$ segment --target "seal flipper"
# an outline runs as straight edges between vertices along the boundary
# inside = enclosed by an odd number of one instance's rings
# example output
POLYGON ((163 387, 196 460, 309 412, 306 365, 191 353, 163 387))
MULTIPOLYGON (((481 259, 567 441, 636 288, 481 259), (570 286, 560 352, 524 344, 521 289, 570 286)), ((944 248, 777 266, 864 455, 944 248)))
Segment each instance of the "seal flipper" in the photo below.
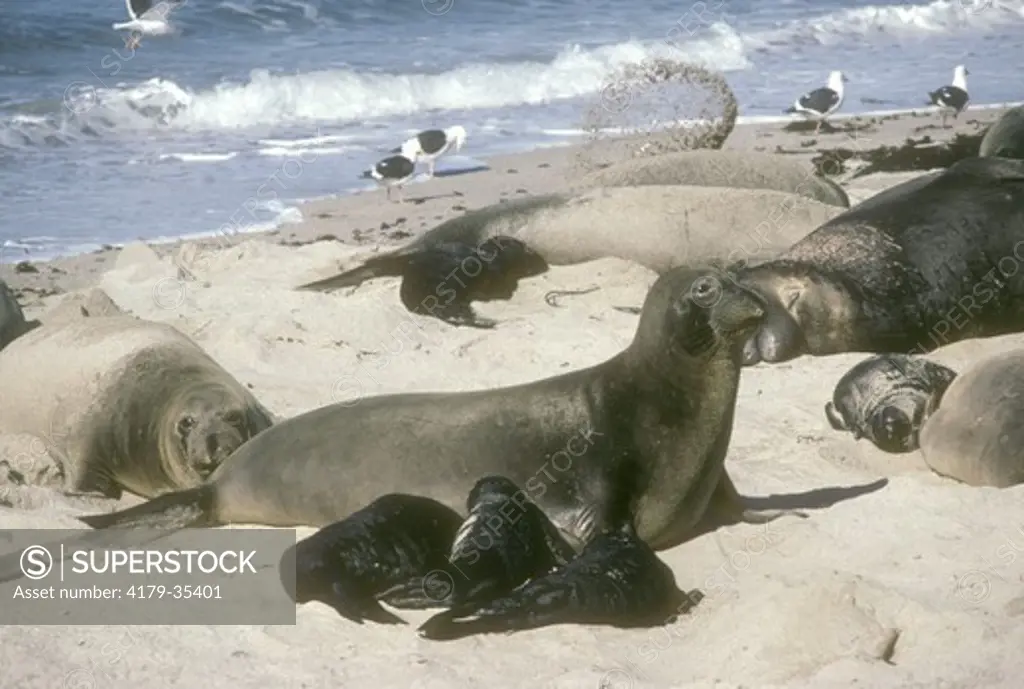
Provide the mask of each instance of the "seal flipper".
POLYGON ((824 409, 826 417, 830 425, 834 430, 841 431, 848 431, 849 429, 833 402, 827 402, 824 409))
POLYGON ((349 595, 340 583, 335 583, 332 587, 332 595, 327 599, 320 599, 343 617, 358 624, 363 624, 364 620, 368 620, 382 624, 397 624, 406 625, 406 621, 394 614, 384 609, 377 600, 360 597, 356 598, 349 595))
POLYGON ((396 585, 378 595, 377 599, 393 607, 401 609, 420 610, 450 606, 453 587, 448 586, 445 595, 431 594, 428 577, 417 577, 396 585))
POLYGON ((213 526, 217 524, 212 512, 214 497, 214 488, 208 483, 195 488, 164 494, 146 502, 126 509, 109 513, 79 516, 79 520, 96 529, 139 527, 170 529, 213 526))
POLYGON ((400 250, 383 256, 374 256, 361 265, 334 276, 298 286, 294 290, 301 291, 320 291, 327 292, 346 287, 360 286, 364 281, 380 277, 392 277, 401 276, 408 266, 409 256, 400 250))

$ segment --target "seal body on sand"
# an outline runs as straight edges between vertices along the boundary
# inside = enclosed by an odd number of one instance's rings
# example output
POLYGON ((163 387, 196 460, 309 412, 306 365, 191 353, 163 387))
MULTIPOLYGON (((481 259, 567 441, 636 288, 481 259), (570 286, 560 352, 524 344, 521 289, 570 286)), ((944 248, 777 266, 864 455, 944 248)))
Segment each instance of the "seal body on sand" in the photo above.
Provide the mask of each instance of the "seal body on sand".
POLYGON ((542 511, 528 499, 523 491, 506 477, 486 476, 478 481, 471 491, 466 503, 468 515, 455 536, 445 569, 426 574, 422 582, 410 582, 398 590, 391 590, 381 598, 396 607, 474 606, 508 593, 528 580, 545 574, 558 565, 565 565, 575 557, 575 552, 561 537, 542 511), (434 593, 441 578, 445 579, 451 594, 441 598, 434 593))
POLYGON ((731 435, 743 343, 762 316, 761 300, 726 274, 710 268, 683 267, 660 276, 647 295, 633 341, 623 352, 595 366, 516 386, 465 392, 388 395, 338 402, 282 421, 239 448, 201 487, 164 496, 119 512, 81 517, 90 526, 149 525, 168 527, 249 523, 283 526, 328 524, 343 518, 379 495, 394 492, 424 495, 460 511, 470 490, 483 475, 502 475, 519 484, 577 550, 605 527, 633 521, 641 538, 656 548, 667 548, 696 534, 702 519, 765 521, 787 512, 745 508, 723 466, 731 435))
POLYGON ((833 429, 851 432, 856 439, 866 438, 883 451, 893 453, 911 452, 919 447, 918 437, 922 425, 938 406, 947 388, 956 376, 956 372, 939 364, 907 355, 889 354, 870 357, 851 368, 839 381, 835 388, 832 401, 825 404, 825 414, 833 429))
POLYGON ((849 209, 850 202, 846 192, 832 180, 817 174, 813 167, 782 155, 754 152, 727 150, 694 150, 626 160, 589 174, 580 181, 581 187, 629 187, 653 185, 677 185, 764 189, 795 194, 828 205, 849 209))
POLYGON ((940 174, 910 181, 848 210, 819 228, 774 260, 738 271, 740 280, 763 295, 768 305, 766 320, 745 349, 745 363, 786 361, 802 354, 823 355, 850 351, 923 353, 957 340, 1016 332, 1024 328, 1024 162, 998 158, 974 158, 958 162, 940 174))
POLYGON ((50 453, 62 464, 68 489, 77 492, 97 492, 116 498, 124 490, 146 497, 199 485, 236 447, 273 424, 271 416, 248 391, 190 339, 171 326, 124 316, 85 318, 41 326, 12 342, 0 355, 0 377, 4 382, 4 393, 0 398, 0 432, 31 434, 41 439, 50 453))
POLYGON ((1005 111, 998 120, 990 126, 982 138, 978 153, 979 157, 998 157, 1024 160, 1024 106, 1018 106, 1005 111))
POLYGON ((529 582, 515 591, 470 610, 451 610, 436 614, 419 627, 420 635, 433 640, 451 640, 472 634, 516 631, 566 623, 608 625, 625 628, 658 626, 674 622, 679 615, 690 611, 704 596, 699 590, 684 592, 678 589, 672 570, 629 528, 600 533, 587 545, 579 556, 566 566, 529 582))
POLYGON ((40 325, 39 320, 27 321, 22 310, 13 293, 5 282, 0 279, 0 351, 18 337, 40 325))
POLYGON ((385 276, 402 276, 404 282, 424 283, 438 294, 437 269, 424 270, 438 265, 437 252, 444 246, 442 256, 471 253, 493 237, 513 237, 550 265, 568 265, 609 257, 633 261, 659 273, 687 263, 717 259, 759 261, 774 258, 817 227, 840 213, 841 209, 789 193, 769 190, 690 186, 649 186, 593 189, 576 195, 560 194, 524 198, 479 209, 440 224, 403 247, 372 258, 337 275, 300 286, 301 290, 327 291, 361 284, 365 280, 385 276))
POLYGON ((431 499, 412 495, 386 494, 343 520, 325 527, 297 544, 282 556, 281 576, 286 590, 294 590, 295 603, 319 601, 331 606, 341 615, 360 624, 366 619, 386 624, 404 623, 401 619, 381 607, 376 597, 391 587, 440 569, 446 565, 450 546, 462 521, 459 513, 431 499), (290 564, 294 558, 295 580, 290 582, 290 564))
POLYGON ((925 462, 936 473, 973 486, 1009 487, 1024 482, 1024 389, 1024 351, 1018 349, 988 358, 964 370, 948 388, 938 409, 925 423, 922 429, 920 445, 925 462))

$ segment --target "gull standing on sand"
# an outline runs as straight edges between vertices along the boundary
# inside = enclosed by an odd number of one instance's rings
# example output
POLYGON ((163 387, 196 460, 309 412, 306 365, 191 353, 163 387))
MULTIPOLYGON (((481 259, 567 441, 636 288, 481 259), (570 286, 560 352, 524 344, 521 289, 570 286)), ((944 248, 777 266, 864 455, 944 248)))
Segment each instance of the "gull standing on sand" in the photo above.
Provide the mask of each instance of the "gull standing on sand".
POLYGON ((400 153, 414 162, 426 162, 428 166, 428 177, 434 177, 434 161, 449 151, 458 152, 465 143, 466 135, 465 129, 461 126, 456 125, 443 130, 435 129, 422 131, 415 136, 405 141, 401 147, 393 150, 392 153, 400 153))
POLYGON ((969 102, 969 95, 967 91, 966 77, 970 72, 962 65, 956 65, 952 85, 947 85, 929 93, 930 103, 939 107, 942 117, 942 126, 946 127, 947 118, 951 113, 955 120, 969 102))
POLYGON ((125 0, 125 5, 131 21, 112 24, 112 28, 116 30, 127 30, 132 33, 126 38, 126 47, 134 50, 141 42, 141 35, 165 35, 174 33, 174 29, 167 20, 170 14, 186 0, 161 0, 155 3, 151 0, 125 0))
POLYGON ((826 118, 834 112, 842 105, 844 98, 844 84, 848 81, 841 71, 831 71, 826 86, 806 93, 798 98, 784 113, 789 114, 797 113, 809 120, 817 118, 818 122, 815 133, 819 132, 826 118))
POLYGON ((387 200, 391 200, 391 187, 398 187, 398 202, 403 203, 402 186, 414 177, 415 171, 415 164, 411 159, 403 155, 394 155, 381 160, 372 168, 363 173, 363 178, 372 178, 381 186, 387 187, 387 200))

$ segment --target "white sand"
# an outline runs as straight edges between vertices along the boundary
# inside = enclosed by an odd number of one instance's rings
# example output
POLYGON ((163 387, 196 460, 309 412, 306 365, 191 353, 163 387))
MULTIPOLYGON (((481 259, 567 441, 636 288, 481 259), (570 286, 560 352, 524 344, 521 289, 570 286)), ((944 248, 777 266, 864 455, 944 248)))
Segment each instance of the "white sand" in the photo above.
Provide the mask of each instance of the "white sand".
MULTIPOLYGON (((785 494, 812 514, 808 519, 785 518, 766 526, 732 525, 663 553, 682 588, 701 587, 707 596, 692 614, 663 629, 631 631, 591 627, 555 627, 507 636, 488 636, 441 644, 418 639, 413 629, 427 614, 403 613, 410 627, 356 626, 317 602, 300 607, 295 627, 0 627, 0 688, 105 689, 152 687, 380 689, 493 687, 618 689, 652 687, 1019 687, 1024 666, 1024 586, 1024 486, 1005 490, 970 488, 936 477, 917 454, 890 456, 829 428, 822 409, 841 374, 867 355, 851 354, 756 367, 744 371, 728 465, 741 492, 754 497, 785 494)), ((198 282, 180 280, 178 268, 139 245, 123 252, 99 283, 118 305, 144 318, 171 323, 191 336, 277 415, 288 417, 337 400, 372 394, 419 390, 464 390, 528 381, 597 363, 622 349, 631 340, 637 317, 613 310, 611 305, 639 305, 655 274, 615 258, 562 268, 526 281, 512 301, 476 305, 481 314, 501 321, 494 331, 459 329, 405 312, 398 300, 398 279, 381 279, 331 295, 289 290, 335 263, 365 251, 329 241, 291 248, 255 239, 204 254, 186 245, 198 282), (601 291, 563 299, 564 308, 548 308, 541 297, 550 289, 579 289, 597 284, 601 291)), ((0 524, 5 528, 75 527, 72 515, 91 510, 45 487, 0 485, 0 496, 17 507, 0 509, 0 524)), ((46 463, 24 438, 0 438, 0 456, 33 483, 47 484, 46 463)), ((933 357, 957 368, 988 353, 1024 343, 1020 335, 951 345, 933 357)), ((859 198, 884 186, 876 176, 850 194, 859 198)))

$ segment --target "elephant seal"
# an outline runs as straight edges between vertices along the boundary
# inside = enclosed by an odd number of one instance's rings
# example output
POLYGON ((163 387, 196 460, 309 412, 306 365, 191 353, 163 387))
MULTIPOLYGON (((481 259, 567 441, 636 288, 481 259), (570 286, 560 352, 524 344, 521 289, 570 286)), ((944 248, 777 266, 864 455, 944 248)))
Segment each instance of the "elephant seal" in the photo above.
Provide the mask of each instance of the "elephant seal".
POLYGON ((601 364, 529 383, 479 391, 385 395, 335 403, 279 422, 241 447, 219 467, 203 486, 162 496, 119 512, 79 517, 94 528, 141 525, 175 528, 243 523, 277 526, 324 525, 342 519, 375 497, 392 492, 424 495, 461 511, 467 493, 482 476, 500 474, 521 485, 576 550, 607 526, 633 522, 640 537, 656 549, 667 548, 700 533, 705 524, 729 520, 761 523, 795 511, 750 509, 742 500, 725 469, 739 379, 741 347, 764 313, 760 298, 718 269, 685 266, 660 276, 648 292, 633 341, 625 350, 601 364))
POLYGON ((692 609, 704 596, 700 590, 684 592, 678 588, 672 570, 628 527, 599 534, 587 545, 579 556, 565 567, 530 581, 515 591, 468 611, 455 609, 435 614, 417 629, 421 636, 434 640, 452 640, 474 634, 520 631, 558 624, 580 624, 607 625, 623 628, 651 627, 669 624, 692 609))
POLYGON ((956 372, 944 366, 917 357, 895 354, 887 354, 870 357, 851 368, 839 381, 835 388, 832 401, 825 404, 825 415, 833 429, 851 432, 856 439, 866 438, 883 451, 893 453, 911 452, 918 449, 920 427, 938 407, 947 388, 956 376, 956 372))
POLYGON ((1024 350, 1017 349, 988 358, 964 370, 948 388, 938 409, 925 423, 920 435, 920 446, 925 463, 936 473, 972 486, 1009 487, 1024 482, 1024 399, 1024 350))
POLYGON ((502 476, 484 476, 471 490, 466 503, 468 514, 451 544, 451 551, 445 567, 426 574, 421 582, 411 581, 384 594, 381 598, 395 607, 420 608, 443 606, 455 608, 472 607, 508 593, 528 580, 545 574, 555 567, 567 564, 576 555, 543 513, 516 484, 502 476), (441 597, 437 594, 442 587, 449 594, 441 597))
POLYGON ((281 557, 281 576, 285 591, 294 592, 294 601, 299 604, 316 600, 329 605, 345 618, 360 624, 365 620, 386 624, 404 624, 403 620, 380 606, 377 596, 395 585, 423 576, 446 565, 450 546, 462 521, 458 513, 436 501, 415 495, 386 494, 343 520, 323 528, 286 551, 281 557))
POLYGON ((973 158, 960 161, 940 174, 906 182, 837 216, 801 240, 776 259, 737 271, 738 279, 764 296, 768 307, 765 321, 745 349, 744 364, 786 361, 803 354, 820 355, 854 351, 875 352, 924 353, 957 340, 1011 333, 1024 328, 1024 162, 999 158, 973 158))
POLYGON ((626 160, 586 175, 579 182, 580 187, 630 187, 652 185, 676 185, 763 189, 795 194, 828 205, 844 208, 850 208, 849 197, 841 187, 831 180, 816 173, 814 168, 799 161, 776 154, 728 150, 694 150, 626 160))
POLYGON ((117 498, 125 490, 147 498, 199 485, 233 450, 272 425, 272 418, 251 393, 186 336, 173 327, 128 316, 88 317, 41 326, 22 336, 0 352, 0 377, 5 388, 0 400, 0 432, 30 434, 42 440, 48 452, 62 465, 67 491, 99 494, 117 498))
MULTIPOLYGON (((389 274, 403 275, 399 298, 411 313, 435 317, 454 326, 493 328, 497 322, 477 316, 471 306, 471 301, 487 301, 511 298, 518 286, 519 280, 545 272, 549 267, 544 260, 523 243, 510 237, 498 236, 485 239, 477 246, 456 242, 442 242, 418 252, 380 257, 389 274)), ((329 289, 334 278, 302 286, 304 290, 329 289)))
POLYGON ((21 307, 13 293, 5 282, 0 279, 0 351, 10 343, 20 336, 40 325, 38 320, 27 321, 21 307))
POLYGON ((978 157, 999 157, 1020 160, 1024 160, 1024 105, 1009 109, 1001 115, 999 119, 989 127, 982 138, 978 153, 978 157))
POLYGON ((722 258, 758 261, 774 258, 817 227, 840 213, 840 209, 793 194, 770 190, 688 186, 649 186, 595 189, 578 194, 553 194, 519 199, 474 210, 444 222, 399 249, 374 256, 336 275, 299 286, 300 290, 328 291, 357 285, 376 277, 401 276, 404 282, 432 285, 439 298, 444 286, 436 282, 437 271, 410 266, 433 266, 438 247, 463 246, 461 253, 471 252, 496 236, 515 238, 550 265, 569 265, 609 257, 631 260, 660 274, 682 264, 722 258))

